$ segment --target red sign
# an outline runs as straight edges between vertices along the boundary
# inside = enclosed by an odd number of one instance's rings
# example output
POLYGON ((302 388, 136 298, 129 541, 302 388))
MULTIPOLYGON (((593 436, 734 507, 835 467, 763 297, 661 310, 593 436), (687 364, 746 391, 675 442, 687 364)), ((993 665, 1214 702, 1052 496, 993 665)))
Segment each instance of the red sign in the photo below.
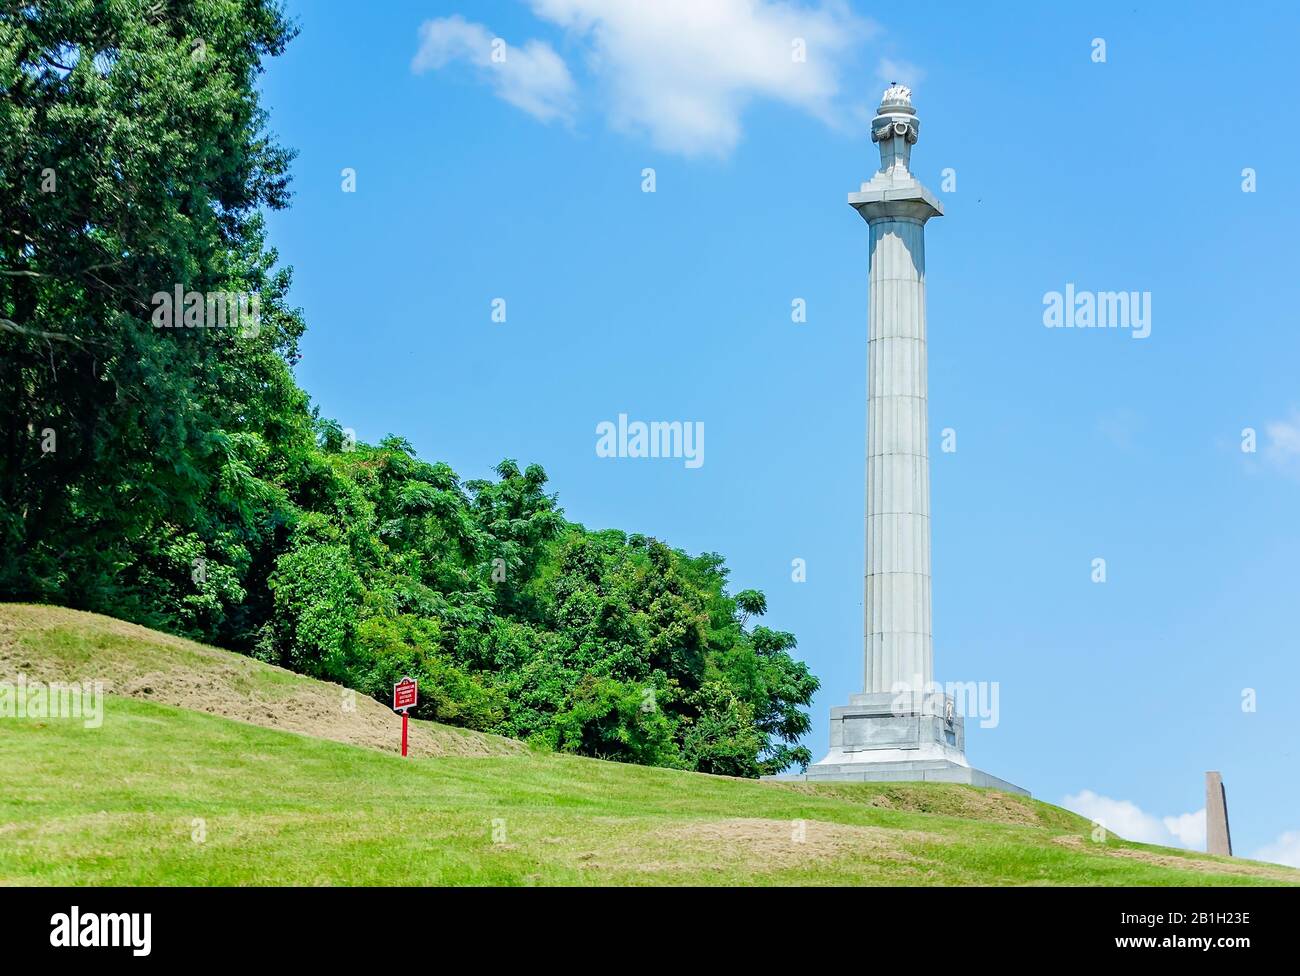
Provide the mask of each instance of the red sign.
POLYGON ((417 701, 417 682, 408 676, 393 685, 393 710, 403 711, 416 705, 417 701))

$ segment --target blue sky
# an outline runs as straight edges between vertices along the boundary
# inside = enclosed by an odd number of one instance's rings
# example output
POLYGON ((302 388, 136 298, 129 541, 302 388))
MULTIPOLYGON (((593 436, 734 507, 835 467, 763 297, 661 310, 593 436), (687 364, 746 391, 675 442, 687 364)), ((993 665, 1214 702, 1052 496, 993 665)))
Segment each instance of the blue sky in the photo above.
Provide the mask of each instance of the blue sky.
POLYGON ((515 3, 290 3, 302 33, 263 78, 274 133, 297 151, 294 206, 269 222, 309 326, 297 375, 324 411, 371 442, 391 431, 470 478, 507 456, 544 465, 571 520, 651 534, 687 550, 724 553, 735 585, 767 592, 769 625, 791 631, 822 684, 807 745, 825 752, 827 711, 861 688, 867 228, 844 199, 877 169, 867 125, 886 81, 910 83, 922 125, 912 170, 943 199, 947 214, 927 227, 936 677, 1000 683, 1000 724, 991 730, 968 721, 969 760, 1056 803, 1065 800, 1135 839, 1202 843, 1180 817, 1203 809, 1203 771, 1222 770, 1237 852, 1300 862, 1296 552, 1300 552, 1300 340, 1295 219, 1300 215, 1297 12, 1285 4, 1195 5, 1171 18, 1165 5, 1096 4, 1071 12, 1028 4, 782 5, 719 1, 708 16, 662 20, 680 4, 624 5, 603 0, 538 0, 515 3), (706 463, 597 457, 595 426, 624 412, 634 419, 703 422, 706 463), (1043 296, 1070 283, 1080 290, 1150 292, 1152 331, 1044 329, 1043 296), (505 39, 507 71, 484 59, 482 40, 505 39), (806 38, 807 62, 785 58, 789 35, 806 38), (956 453, 939 451, 942 428, 957 431, 956 453), (807 302, 807 323, 791 322, 793 299, 807 302), (1242 452, 1244 427, 1257 430, 1257 452, 1242 452), (807 560, 807 582, 791 581, 794 558, 807 560), (342 169, 355 169, 356 192, 342 192, 342 169), (1093 559, 1106 559, 1106 582, 1092 582, 1093 559), (506 300, 506 322, 491 321, 495 298, 506 300), (1256 191, 1243 193, 1243 169, 1255 170, 1256 191), (642 192, 644 169, 655 170, 655 193, 642 192))

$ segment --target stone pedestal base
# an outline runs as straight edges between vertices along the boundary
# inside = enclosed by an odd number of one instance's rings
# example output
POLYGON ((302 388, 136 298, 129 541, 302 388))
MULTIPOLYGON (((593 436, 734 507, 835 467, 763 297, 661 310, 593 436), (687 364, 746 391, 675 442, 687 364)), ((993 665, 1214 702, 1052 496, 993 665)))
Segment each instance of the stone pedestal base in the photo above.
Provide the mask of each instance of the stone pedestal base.
POLYGON ((849 705, 831 709, 830 749, 826 757, 809 767, 804 774, 786 775, 777 778, 812 781, 933 782, 957 783, 997 789, 1020 795, 1031 795, 1026 790, 970 766, 964 755, 964 720, 955 713, 953 698, 942 694, 881 694, 852 695, 849 705))
POLYGON ((1029 791, 973 767, 942 760, 922 760, 924 761, 871 762, 832 764, 821 762, 809 766, 806 774, 785 774, 774 778, 801 781, 878 782, 931 782, 954 783, 996 789, 1017 795, 1030 796, 1029 791))

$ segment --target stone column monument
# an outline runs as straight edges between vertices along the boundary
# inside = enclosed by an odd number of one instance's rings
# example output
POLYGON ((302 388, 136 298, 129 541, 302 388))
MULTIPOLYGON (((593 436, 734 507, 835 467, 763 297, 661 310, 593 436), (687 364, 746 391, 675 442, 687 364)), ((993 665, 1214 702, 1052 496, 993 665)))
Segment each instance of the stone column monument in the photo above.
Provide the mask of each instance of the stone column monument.
POLYGON ((1232 849, 1226 801, 1226 793, 1220 772, 1208 771, 1206 777, 1207 853, 1232 856, 1232 849))
POLYGON ((805 778, 839 780, 928 780, 988 786, 1023 794, 1027 791, 970 767, 965 758, 964 723, 954 700, 933 682, 927 390, 925 235, 926 221, 943 214, 942 204, 910 172, 911 151, 919 136, 919 122, 907 88, 894 84, 886 90, 870 133, 880 152, 880 170, 847 200, 870 226, 866 491, 866 536, 864 690, 846 706, 831 708, 830 753, 808 769, 805 778))

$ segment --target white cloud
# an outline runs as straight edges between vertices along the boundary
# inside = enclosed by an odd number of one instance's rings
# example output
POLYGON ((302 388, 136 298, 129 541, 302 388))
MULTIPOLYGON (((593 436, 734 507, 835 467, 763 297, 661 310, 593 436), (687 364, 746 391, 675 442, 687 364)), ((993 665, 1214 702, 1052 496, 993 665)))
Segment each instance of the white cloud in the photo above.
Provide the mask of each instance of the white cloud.
MULTIPOLYGON (((856 46, 875 32, 872 23, 853 14, 844 0, 819 0, 816 6, 768 0, 526 0, 536 17, 563 31, 566 45, 579 52, 593 80, 591 101, 617 130, 645 135, 657 149, 684 154, 725 156, 741 141, 743 112, 751 104, 765 99, 799 109, 831 125, 859 124, 866 109, 859 103, 876 93, 858 92, 853 104, 843 105, 841 77, 856 46)), ((425 22, 420 29, 420 47, 411 65, 416 74, 467 61, 499 97, 543 120, 573 118, 576 86, 564 59, 544 41, 529 40, 520 47, 511 46, 504 64, 491 60, 492 31, 459 15, 425 22)), ((881 78, 892 70, 905 81, 918 80, 921 71, 902 62, 882 62, 881 78)))
POLYGON ((768 99, 789 105, 833 123, 832 101, 839 95, 842 63, 852 46, 870 34, 872 25, 854 15, 842 0, 827 0, 815 8, 768 0, 555 0, 529 0, 534 13, 586 45, 590 70, 601 82, 611 125, 622 131, 645 132, 657 148, 687 155, 726 155, 740 140, 742 111, 753 100, 768 99), (807 60, 797 60, 793 53, 801 40, 807 60))
POLYGON ((484 25, 467 21, 459 15, 449 17, 426 21, 419 29, 420 46, 412 62, 412 70, 417 74, 443 68, 455 61, 464 61, 474 66, 481 78, 491 85, 498 97, 543 121, 572 118, 575 89, 574 82, 564 61, 549 44, 533 39, 520 46, 505 44, 484 25))
POLYGON ((884 57, 879 63, 877 69, 877 79, 887 85, 897 83, 914 88, 925 78, 925 72, 921 68, 909 62, 884 57))
POLYGON ((1193 813, 1185 813, 1175 817, 1167 816, 1162 818, 1163 825, 1177 841, 1171 846, 1178 846, 1190 849, 1205 850, 1207 841, 1206 810, 1203 808, 1193 813))
POLYGON ((1125 839, 1137 842, 1203 850, 1206 844, 1206 814, 1204 809, 1175 816, 1158 817, 1145 812, 1130 801, 1114 799, 1097 794, 1090 790, 1084 790, 1079 793, 1064 797, 1063 806, 1103 826, 1109 831, 1125 839))
POLYGON ((1266 441, 1264 447, 1265 457, 1276 465, 1285 468, 1300 462, 1300 411, 1293 410, 1288 419, 1272 421, 1265 426, 1266 441))
MULTIPOLYGON (((1109 831, 1127 840, 1204 851, 1206 847, 1206 812, 1204 808, 1194 812, 1173 816, 1158 817, 1145 812, 1130 801, 1118 800, 1097 794, 1090 790, 1083 790, 1077 794, 1065 796, 1063 806, 1105 827, 1109 831)), ((1300 868, 1300 831, 1288 831, 1249 856, 1253 859, 1300 868)))
POLYGON ((1300 868, 1300 831, 1290 831, 1282 833, 1274 842, 1265 846, 1251 856, 1255 859, 1266 861, 1300 868))

